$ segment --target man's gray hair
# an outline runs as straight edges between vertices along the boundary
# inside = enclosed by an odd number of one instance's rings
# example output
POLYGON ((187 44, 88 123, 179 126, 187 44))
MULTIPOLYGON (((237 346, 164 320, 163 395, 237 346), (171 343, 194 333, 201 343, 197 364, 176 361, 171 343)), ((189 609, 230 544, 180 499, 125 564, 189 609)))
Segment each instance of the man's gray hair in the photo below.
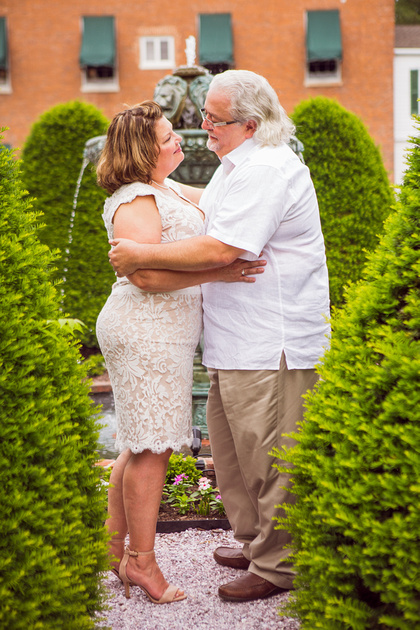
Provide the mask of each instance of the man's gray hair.
POLYGON ((295 130, 293 123, 281 105, 275 91, 264 77, 253 72, 245 70, 228 70, 215 76, 211 82, 209 90, 220 90, 229 98, 231 105, 230 112, 232 119, 242 122, 253 120, 257 127, 253 137, 261 144, 275 146, 283 142, 288 143, 295 130))

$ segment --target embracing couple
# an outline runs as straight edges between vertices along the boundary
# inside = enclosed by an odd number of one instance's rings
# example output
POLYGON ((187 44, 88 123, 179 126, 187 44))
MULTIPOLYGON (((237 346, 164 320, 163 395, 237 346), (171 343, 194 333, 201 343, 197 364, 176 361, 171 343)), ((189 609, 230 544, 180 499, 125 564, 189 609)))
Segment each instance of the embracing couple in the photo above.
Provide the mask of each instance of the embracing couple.
POLYGON ((109 127, 106 144, 97 167, 98 183, 112 195, 106 201, 103 216, 112 248, 109 257, 118 277, 97 322, 97 336, 111 378, 117 413, 117 448, 120 452, 112 473, 109 500, 110 559, 113 573, 124 583, 127 597, 130 587, 140 587, 154 604, 185 600, 183 588, 167 583, 155 559, 154 546, 157 516, 170 453, 191 444, 191 398, 193 357, 204 324, 204 362, 211 382, 207 408, 207 423, 218 484, 238 548, 219 547, 214 553, 215 562, 240 570, 237 579, 218 588, 221 599, 241 603, 293 589, 294 569, 289 557, 290 533, 276 529, 273 517, 284 514, 281 505, 292 501, 289 475, 280 475, 268 453, 272 448, 292 445, 290 437, 303 417, 303 394, 318 381, 314 368, 327 346, 329 305, 327 264, 316 196, 308 169, 287 145, 294 128, 267 79, 252 72, 229 70, 213 78, 205 102, 202 127, 208 134, 207 145, 222 162, 205 190, 176 183, 168 177, 183 160, 181 140, 154 101, 144 101, 117 114, 109 127))

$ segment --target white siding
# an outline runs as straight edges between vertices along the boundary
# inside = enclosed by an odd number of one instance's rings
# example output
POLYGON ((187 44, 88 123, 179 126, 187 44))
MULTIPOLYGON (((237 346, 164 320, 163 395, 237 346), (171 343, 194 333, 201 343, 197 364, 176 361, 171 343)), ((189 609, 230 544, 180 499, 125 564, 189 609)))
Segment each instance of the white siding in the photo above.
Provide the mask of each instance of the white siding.
MULTIPOLYGON (((400 184, 406 167, 406 152, 409 145, 408 138, 419 133, 414 126, 411 114, 411 98, 410 75, 411 70, 419 70, 419 83, 420 81, 420 48, 396 48, 394 58, 394 180, 396 184, 400 184)), ((420 95, 420 84, 419 86, 419 97, 420 95)))

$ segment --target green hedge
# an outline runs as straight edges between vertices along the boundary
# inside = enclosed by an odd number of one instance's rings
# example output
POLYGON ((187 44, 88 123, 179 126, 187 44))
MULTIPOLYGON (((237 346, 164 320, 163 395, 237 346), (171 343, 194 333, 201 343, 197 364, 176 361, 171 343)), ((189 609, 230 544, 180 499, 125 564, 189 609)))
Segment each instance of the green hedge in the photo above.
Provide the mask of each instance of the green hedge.
POLYGON ((292 115, 298 139, 304 143, 304 159, 309 168, 317 193, 325 242, 330 282, 331 305, 339 306, 343 303, 344 286, 360 279, 367 252, 374 250, 378 243, 378 235, 383 232, 383 224, 393 200, 393 195, 380 154, 360 119, 333 100, 325 97, 318 97, 301 102, 295 109, 292 115))
POLYGON ((58 296, 50 280, 54 257, 37 236, 38 212, 34 211, 20 181, 19 165, 7 149, 0 152, 0 403, 0 506, 0 627, 15 630, 94 628, 93 614, 103 607, 99 576, 107 566, 104 522, 106 501, 95 462, 98 435, 83 366, 79 362, 79 350, 59 322, 58 296))
POLYGON ((72 240, 69 246, 69 232, 77 181, 82 167, 84 145, 89 138, 106 133, 108 121, 93 105, 76 101, 56 106, 42 115, 33 126, 23 149, 23 181, 31 196, 35 197, 34 208, 43 212, 43 222, 47 225, 39 234, 39 238, 53 250, 59 249, 61 254, 56 263, 57 270, 54 275, 55 280, 67 279, 60 289, 64 291, 63 309, 70 317, 82 320, 87 327, 81 338, 87 347, 97 347, 95 328, 96 319, 110 292, 111 285, 116 280, 106 254, 109 249, 106 232, 101 215, 106 193, 96 185, 96 174, 91 164, 87 167, 84 173, 78 197, 72 232, 72 240))
POLYGON ((292 531, 298 572, 296 596, 292 607, 302 620, 302 630, 355 630, 397 628, 401 630, 420 628, 420 249, 420 144, 417 138, 410 160, 410 166, 396 208, 385 224, 385 232, 377 249, 369 257, 362 282, 348 292, 346 305, 333 320, 331 347, 319 369, 321 380, 314 392, 307 397, 307 409, 296 446, 285 456, 294 465, 294 490, 298 497, 297 505, 289 508, 285 524, 292 531))

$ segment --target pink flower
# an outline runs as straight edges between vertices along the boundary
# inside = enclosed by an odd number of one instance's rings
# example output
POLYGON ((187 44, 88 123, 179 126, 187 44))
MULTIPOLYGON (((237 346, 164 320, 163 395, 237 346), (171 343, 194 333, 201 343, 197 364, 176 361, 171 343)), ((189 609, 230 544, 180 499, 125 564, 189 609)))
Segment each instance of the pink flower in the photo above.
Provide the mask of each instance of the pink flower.
POLYGON ((187 480, 189 476, 184 473, 179 474, 181 475, 176 476, 176 477, 172 485, 179 485, 183 480, 183 479, 187 480))
POLYGON ((198 482, 199 490, 207 490, 211 488, 212 487, 210 481, 205 477, 201 477, 198 482))

